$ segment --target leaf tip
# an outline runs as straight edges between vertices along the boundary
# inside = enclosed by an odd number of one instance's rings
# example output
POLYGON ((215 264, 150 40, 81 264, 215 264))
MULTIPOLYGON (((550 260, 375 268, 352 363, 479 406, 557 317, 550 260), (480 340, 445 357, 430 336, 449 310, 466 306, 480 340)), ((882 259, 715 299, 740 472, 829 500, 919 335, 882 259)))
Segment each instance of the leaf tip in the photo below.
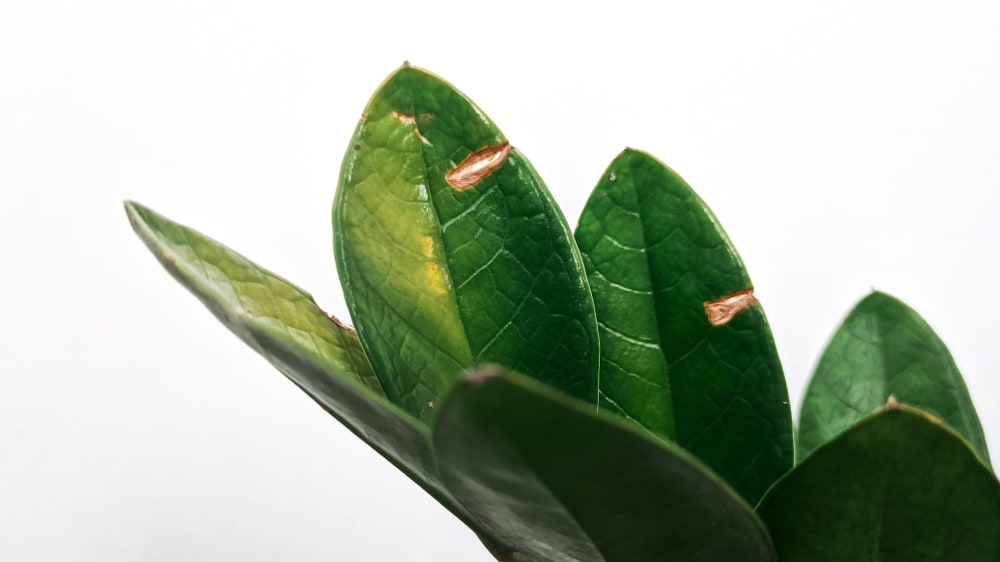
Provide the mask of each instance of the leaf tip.
POLYGON ((148 208, 132 200, 124 200, 123 205, 128 219, 133 230, 138 236, 144 240, 150 239, 153 236, 151 232, 150 220, 151 216, 155 218, 155 214, 148 208))
POLYGON ((879 290, 873 289, 870 293, 859 302, 856 308, 865 310, 880 309, 888 307, 903 308, 908 308, 901 300, 890 294, 879 290))
POLYGON ((404 60, 401 66, 399 67, 390 74, 383 83, 382 87, 396 79, 407 77, 420 76, 437 80, 441 80, 439 77, 427 70, 412 63, 408 60, 404 60))
POLYGON ((900 409, 900 404, 894 394, 890 394, 888 398, 884 407, 886 411, 894 411, 900 409))
POLYGON ((139 210, 143 207, 134 201, 127 199, 123 201, 123 206, 127 216, 134 225, 139 218, 139 210))

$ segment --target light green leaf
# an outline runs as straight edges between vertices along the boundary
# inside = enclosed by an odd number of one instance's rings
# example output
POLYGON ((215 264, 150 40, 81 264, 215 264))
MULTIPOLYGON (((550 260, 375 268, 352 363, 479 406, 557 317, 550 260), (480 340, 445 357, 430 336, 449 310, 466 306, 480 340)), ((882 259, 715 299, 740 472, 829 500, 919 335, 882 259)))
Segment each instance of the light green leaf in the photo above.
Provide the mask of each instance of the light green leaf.
POLYGON ((596 321, 582 263, 565 220, 535 171, 477 106, 446 82, 420 69, 404 66, 386 80, 369 102, 346 155, 334 207, 334 235, 337 264, 349 308, 364 347, 389 399, 423 421, 434 418, 434 406, 464 369, 483 362, 501 362, 593 404, 596 400, 598 359, 596 321))
POLYGON ((426 427, 390 403, 383 394, 353 330, 341 326, 322 312, 307 293, 202 234, 174 222, 136 203, 126 202, 125 208, 134 230, 169 273, 188 289, 230 330, 269 361, 332 415, 459 517, 468 523, 470 518, 439 483, 430 446, 430 436, 426 427))
POLYGON ((854 308, 834 335, 818 364, 803 401, 799 431, 800 459, 804 457, 885 403, 892 395, 899 401, 924 409, 940 417, 968 440, 985 462, 989 462, 987 446, 977 414, 961 375, 945 345, 926 322, 912 309, 894 297, 874 291, 854 308))
POLYGON ((764 311, 752 295, 752 284, 737 253, 709 208, 678 175, 648 154, 628 148, 609 166, 583 211, 576 235, 585 262, 598 315, 601 351, 601 405, 629 419, 649 431, 677 442, 722 476, 751 503, 756 503, 767 488, 793 464, 791 419, 783 373, 764 311))
POLYGON ((748 505, 689 454, 675 446, 650 438, 616 416, 595 414, 592 409, 526 377, 488 365, 468 375, 447 398, 434 427, 433 440, 444 484, 491 531, 498 542, 527 559, 540 561, 627 562, 690 560, 755 562, 775 560, 767 532, 748 505))
POLYGON ((757 510, 767 524, 781 562, 994 562, 1000 558, 1000 484, 964 440, 936 418, 914 408, 896 406, 868 417, 817 449, 770 490, 757 510))

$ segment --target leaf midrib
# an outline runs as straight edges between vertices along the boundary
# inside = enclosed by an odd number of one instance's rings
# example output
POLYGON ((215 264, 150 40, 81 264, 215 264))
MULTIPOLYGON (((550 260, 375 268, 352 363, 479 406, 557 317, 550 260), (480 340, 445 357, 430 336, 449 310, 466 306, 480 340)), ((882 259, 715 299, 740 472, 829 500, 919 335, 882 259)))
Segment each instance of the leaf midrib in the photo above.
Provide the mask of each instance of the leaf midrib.
MULTIPOLYGON (((455 284, 455 280, 452 274, 452 264, 444 240, 444 229, 441 217, 441 213, 431 184, 428 163, 428 149, 419 138, 414 140, 418 146, 428 200, 433 211, 435 227, 434 233, 435 241, 443 258, 443 263, 439 264, 447 275, 450 298, 456 312, 458 320, 461 324, 462 332, 469 360, 465 367, 470 368, 480 359, 474 355, 471 344, 467 327, 462 309, 458 299, 458 288, 455 284)), ((416 110, 412 87, 408 87, 407 92, 410 114, 416 118, 418 114, 416 110)), ((411 136, 423 135, 417 131, 418 125, 414 124, 411 136)))
POLYGON ((666 370, 663 377, 662 386, 668 398, 670 406, 670 414, 672 435, 664 435, 671 440, 676 440, 677 434, 677 407, 670 377, 672 366, 664 349, 661 328, 663 323, 655 294, 659 291, 653 285, 655 281, 653 274, 652 257, 650 239, 646 225, 647 215, 643 210, 634 176, 631 172, 628 176, 630 184, 629 191, 633 197, 644 248, 642 254, 647 276, 650 281, 650 292, 648 296, 656 323, 655 338, 655 343, 661 356, 666 370))

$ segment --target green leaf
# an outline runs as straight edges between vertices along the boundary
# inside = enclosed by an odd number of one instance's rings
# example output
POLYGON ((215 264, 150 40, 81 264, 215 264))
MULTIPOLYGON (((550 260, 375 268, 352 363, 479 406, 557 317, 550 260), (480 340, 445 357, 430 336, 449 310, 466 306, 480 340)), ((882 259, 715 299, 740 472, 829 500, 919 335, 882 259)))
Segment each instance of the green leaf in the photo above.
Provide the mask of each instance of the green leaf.
POLYGON ((598 315, 601 352, 600 404, 654 433, 669 438, 690 451, 729 482, 752 504, 793 464, 791 417, 782 369, 764 312, 752 295, 752 285, 739 256, 709 208, 678 175, 650 155, 628 148, 610 165, 586 205, 575 235, 585 262, 598 315))
POLYGON ((332 415, 459 517, 468 523, 469 516, 447 493, 438 480, 428 432, 425 426, 389 402, 382 392, 354 332, 328 317, 318 308, 309 294, 200 233, 176 223, 136 203, 126 202, 125 209, 135 231, 170 274, 189 290, 230 330, 269 361, 332 415))
POLYGON ((995 562, 1000 556, 1000 484, 965 441, 936 418, 917 409, 897 406, 863 420, 815 451, 770 490, 757 510, 769 528, 781 562, 883 562, 892 561, 921 562, 995 562))
POLYGON ((989 462, 987 447, 981 426, 964 381, 945 345, 926 322, 916 312, 894 297, 874 291, 853 309, 833 337, 818 364, 803 401, 799 430, 800 459, 804 457, 885 403, 890 396, 926 410, 940 417, 968 440, 985 462, 989 462))
POLYGON ((371 362, 389 399, 423 421, 435 417, 431 404, 439 401, 463 370, 477 363, 496 362, 515 368, 579 398, 596 402, 598 360, 596 322, 583 266, 566 222, 533 168, 477 106, 450 85, 423 70, 404 66, 388 78, 369 102, 346 155, 334 207, 335 246, 338 269, 350 312, 371 362))
POLYGON ((538 561, 627 562, 678 560, 707 560, 771 561, 775 559, 766 530, 747 504, 689 454, 678 448, 640 432, 616 416, 600 414, 526 377, 490 365, 473 372, 454 388, 437 418, 432 437, 443 480, 454 496, 510 549, 538 561))

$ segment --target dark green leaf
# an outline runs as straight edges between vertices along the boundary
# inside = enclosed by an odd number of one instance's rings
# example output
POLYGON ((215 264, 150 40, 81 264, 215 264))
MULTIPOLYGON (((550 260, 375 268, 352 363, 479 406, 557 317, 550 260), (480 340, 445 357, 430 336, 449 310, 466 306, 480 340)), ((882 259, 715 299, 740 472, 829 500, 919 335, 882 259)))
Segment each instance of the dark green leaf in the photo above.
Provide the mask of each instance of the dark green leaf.
POLYGON ((927 410, 940 417, 969 441, 985 462, 989 462, 988 452, 982 429, 964 381, 945 345, 924 320, 913 310, 895 298, 880 292, 873 292, 854 308, 832 338, 817 367, 804 398, 799 429, 800 459, 804 457, 885 403, 891 394, 900 401, 927 410))
POLYGON ((593 408, 569 399, 528 378, 493 367, 483 367, 463 380, 446 400, 434 429, 433 440, 445 485, 491 531, 502 545, 538 561, 575 561, 628 562, 689 560, 754 562, 775 560, 767 533, 748 505, 694 458, 677 447, 645 435, 616 416, 596 414, 593 408))
POLYGON ((867 418, 819 448, 773 487, 758 508, 772 535, 781 562, 994 562, 1000 558, 1000 484, 964 440, 937 419, 917 409, 897 406, 867 418))
POLYGON ((585 262, 598 315, 601 351, 601 404, 654 433, 676 441, 721 475, 751 503, 755 503, 769 486, 791 466, 793 459, 791 417, 782 369, 763 310, 752 296, 752 284, 737 253, 708 207, 678 175, 648 154, 628 149, 610 165, 584 209, 576 235, 585 262))
POLYGON ((438 482, 428 429, 387 401, 381 390, 354 332, 336 323, 318 308, 309 294, 200 233, 171 221, 143 206, 128 201, 125 206, 133 228, 168 272, 195 295, 230 330, 269 361, 331 414, 463 520, 470 521, 467 515, 438 482))
POLYGON ((338 268, 348 304, 362 342, 389 398, 420 419, 433 419, 432 403, 439 401, 463 370, 477 363, 496 362, 511 366, 590 403, 596 400, 598 359, 596 321, 581 259, 563 217, 531 165, 473 103, 450 85, 423 70, 405 66, 388 78, 369 102, 344 161, 334 209, 335 246, 338 268), (490 172, 477 179, 471 171, 490 172))

